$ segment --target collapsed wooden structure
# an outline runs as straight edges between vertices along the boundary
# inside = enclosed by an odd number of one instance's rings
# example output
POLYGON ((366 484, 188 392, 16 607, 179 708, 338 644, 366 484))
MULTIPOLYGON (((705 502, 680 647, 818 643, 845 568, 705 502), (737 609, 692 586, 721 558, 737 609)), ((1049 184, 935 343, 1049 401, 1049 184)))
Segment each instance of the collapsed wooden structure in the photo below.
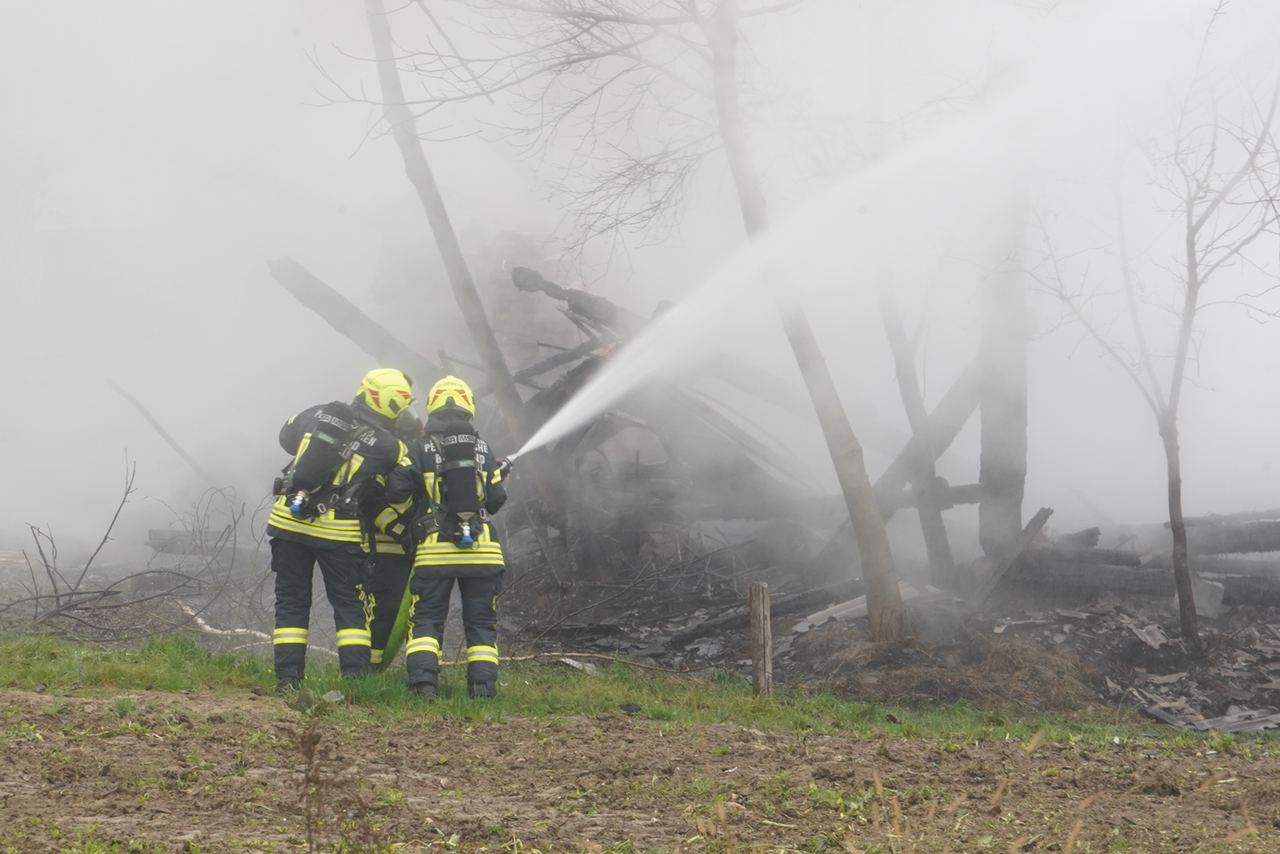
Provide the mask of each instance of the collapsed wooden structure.
MULTIPOLYGON (((676 520, 776 518, 822 502, 789 476, 784 453, 735 420, 708 393, 664 388, 661 399, 640 390, 590 425, 558 442, 550 451, 560 459, 557 470, 591 471, 562 493, 585 496, 584 507, 602 509, 639 531, 676 520), (631 427, 653 432, 668 454, 667 465, 617 465, 592 468, 588 460, 611 437, 631 427), (672 407, 686 415, 676 431, 669 425, 672 407), (762 494, 774 497, 766 503, 751 498, 762 494)), ((986 518, 1019 516, 1010 536, 983 536, 997 556, 1012 545, 1021 526, 1021 486, 1025 473, 1025 438, 1012 440, 995 428, 984 431, 984 441, 1002 448, 1001 455, 985 449, 977 482, 953 486, 935 475, 933 467, 967 422, 990 399, 1000 355, 983 354, 963 372, 932 412, 926 412, 914 378, 913 354, 904 336, 891 336, 913 434, 874 485, 886 519, 905 506, 918 510, 935 583, 956 589, 969 581, 955 567, 942 517, 944 509, 972 502, 991 509, 986 518), (1007 447, 1022 448, 1020 461, 1008 459, 1007 447)), ((543 294, 556 302, 582 342, 512 372, 516 382, 532 393, 524 401, 526 420, 538 424, 565 403, 615 348, 643 330, 651 319, 592 293, 555 284, 531 269, 516 267, 511 282, 520 291, 543 294)), ((308 308, 379 361, 399 365, 416 376, 438 375, 461 361, 442 352, 435 359, 407 345, 297 262, 285 257, 269 264, 273 277, 308 308)), ((718 358, 707 369, 708 374, 740 394, 758 397, 768 387, 770 402, 803 411, 807 404, 800 390, 729 358, 718 358)), ((856 549, 848 522, 837 526, 813 560, 817 578, 856 572, 856 549)), ((538 517, 558 528, 567 523, 565 506, 543 506, 538 517)), ((886 328, 902 330, 894 308, 885 307, 886 328)), ((1025 417, 1011 421, 1025 435, 1025 417)), ((999 403, 1008 409, 1007 394, 999 403)))
MULTIPOLYGON (((1090 548, 1051 546, 1033 549, 1023 556, 1017 581, 1066 598, 1084 599, 1106 594, 1159 598, 1173 597, 1174 591, 1166 532, 1162 526, 1118 530, 1112 535, 1126 542, 1127 548, 1090 548)), ((1189 519, 1188 537, 1192 568, 1200 580, 1204 596, 1197 592, 1198 608, 1211 616, 1219 604, 1280 604, 1280 559, 1255 557, 1280 551, 1280 509, 1231 515, 1189 519)))
MULTIPOLYGON (((931 410, 926 410, 915 376, 914 355, 895 307, 886 299, 881 307, 912 434, 873 484, 886 520, 905 507, 917 511, 933 584, 980 605, 998 584, 1080 598, 1110 593, 1162 598, 1174 594, 1167 540, 1158 529, 1128 531, 1124 548, 1098 549, 1098 530, 1070 534, 1051 544, 1043 535, 1044 512, 1023 526, 1022 495, 1026 472, 1025 346, 984 346, 931 410), (973 483, 952 484, 936 475, 936 463, 975 414, 982 418, 980 466, 973 483), (944 521, 946 509, 977 504, 986 566, 956 565, 944 521)), ((857 554, 852 531, 837 502, 814 495, 789 474, 784 452, 738 421, 709 392, 663 387, 661 395, 640 390, 549 449, 563 482, 507 521, 516 531, 531 527, 549 566, 559 561, 587 577, 609 577, 619 554, 635 557, 642 547, 693 523, 788 519, 811 526, 829 517, 834 532, 809 531, 823 545, 810 551, 806 585, 781 585, 780 596, 810 601, 802 592, 835 589, 857 594, 857 554), (603 449, 612 438, 632 428, 651 435, 667 454, 662 462, 612 458, 603 449), (669 416, 674 408, 683 414, 676 424, 669 416), (550 541, 560 543, 556 554, 549 554, 550 541)), ((590 292, 558 285, 529 268, 515 267, 509 280, 516 289, 552 300, 580 341, 572 346, 547 345, 553 353, 513 370, 513 380, 525 389, 525 420, 538 424, 563 406, 617 347, 642 331, 652 319, 590 292)), ((1193 567, 1209 584, 1206 611, 1222 601, 1280 601, 1280 562, 1238 556, 1280 550, 1280 512, 1190 520, 1193 567)), ((432 357, 409 346, 297 262, 287 258, 270 262, 272 276, 302 303, 380 362, 399 365, 414 376, 435 376, 467 363, 441 350, 432 357)), ((792 385, 725 357, 711 363, 706 372, 735 392, 759 399, 768 387, 770 400, 803 410, 805 399, 792 385)), ((1019 301, 1006 294, 985 297, 983 340, 1020 338, 1019 301)), ((991 288, 1006 291, 1013 285, 997 278, 991 288)))
MULTIPOLYGON (((667 526, 699 521, 774 518, 793 509, 796 516, 812 505, 812 498, 788 472, 784 453, 736 423, 706 393, 667 388, 659 395, 641 390, 548 450, 554 462, 544 468, 560 481, 534 498, 533 507, 505 515, 509 530, 535 525, 544 544, 548 526, 558 531, 559 558, 592 576, 609 570, 597 547, 601 539, 618 541, 635 551, 637 539, 667 526), (648 433, 666 453, 663 462, 613 459, 599 450, 609 439, 631 428, 648 433)), ((561 311, 583 341, 512 372, 514 380, 531 393, 524 401, 525 419, 539 424, 560 408, 590 377, 612 350, 645 327, 649 320, 594 294, 557 286, 531 271, 518 268, 512 282, 522 290, 542 293, 562 304, 561 311)), ((302 303, 380 362, 395 364, 418 377, 437 376, 465 362, 442 351, 434 359, 411 348, 295 261, 285 258, 271 263, 272 276, 302 303)), ((745 394, 760 395, 761 381, 743 366, 723 358, 711 367, 713 376, 745 394)), ((486 427, 502 446, 512 447, 515 439, 501 434, 505 424, 492 420, 486 427)), ((488 387, 480 385, 476 392, 484 396, 488 387)), ((767 384, 782 389, 781 381, 767 384)))

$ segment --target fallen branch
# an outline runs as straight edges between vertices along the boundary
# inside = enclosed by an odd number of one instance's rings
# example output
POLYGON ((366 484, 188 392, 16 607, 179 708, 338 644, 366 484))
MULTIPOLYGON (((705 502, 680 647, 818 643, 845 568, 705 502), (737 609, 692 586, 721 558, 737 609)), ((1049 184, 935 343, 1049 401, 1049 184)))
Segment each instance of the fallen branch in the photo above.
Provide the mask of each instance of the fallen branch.
MULTIPOLYGON (((201 617, 195 610, 185 603, 177 601, 178 607, 191 618, 194 625, 203 633, 220 637, 253 637, 258 642, 242 645, 234 649, 242 649, 266 643, 273 643, 272 637, 263 632, 246 628, 221 629, 213 626, 201 617)), ((320 646, 309 645, 307 650, 321 652, 337 658, 337 652, 320 646)))
POLYGON ((139 400, 119 385, 114 380, 108 379, 107 384, 135 408, 180 458, 210 486, 216 486, 216 480, 198 464, 192 455, 188 453, 139 400))
MULTIPOLYGON (((601 660, 624 665, 635 668, 656 671, 691 679, 697 679, 687 671, 665 667, 649 663, 636 661, 617 656, 599 653, 545 652, 514 656, 502 656, 499 660, 503 663, 508 663, 547 659, 569 658, 601 660)), ((441 663, 445 666, 459 666, 467 664, 465 660, 451 660, 441 663)))

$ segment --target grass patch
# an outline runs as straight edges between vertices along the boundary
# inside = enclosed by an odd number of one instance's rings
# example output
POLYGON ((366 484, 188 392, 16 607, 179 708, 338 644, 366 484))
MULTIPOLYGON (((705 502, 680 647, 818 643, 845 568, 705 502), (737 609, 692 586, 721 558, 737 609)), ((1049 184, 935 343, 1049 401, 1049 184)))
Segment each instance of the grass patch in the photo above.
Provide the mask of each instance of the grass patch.
MULTIPOLYGON (((498 699, 476 702, 466 696, 465 673, 462 667, 444 667, 438 699, 426 704, 406 692, 401 669, 354 680, 341 679, 334 664, 312 657, 304 689, 283 700, 304 716, 324 716, 354 722, 425 717, 475 721, 501 721, 509 717, 537 718, 558 715, 629 716, 670 726, 726 723, 762 729, 804 733, 848 733, 938 739, 946 752, 958 752, 972 742, 992 740, 1041 740, 1106 745, 1117 739, 1172 746, 1206 743, 1237 749, 1250 736, 1225 739, 1129 721, 1076 721, 1045 714, 1023 715, 980 709, 964 704, 899 708, 840 698, 827 693, 781 690, 773 698, 755 698, 745 680, 732 676, 698 679, 639 670, 619 664, 601 668, 595 676, 553 665, 525 662, 503 666, 498 699)), ((0 686, 31 689, 39 685, 62 691, 89 691, 96 688, 159 690, 232 690, 273 686, 270 662, 245 654, 210 653, 185 636, 162 637, 130 649, 89 647, 41 636, 0 637, 0 686)), ((126 721, 138 714, 135 700, 121 700, 113 711, 126 721)))
MULTIPOLYGON (((133 648, 84 646, 42 635, 0 636, 0 686, 31 689, 42 685, 52 690, 71 691, 83 688, 109 688, 172 691, 241 688, 273 685, 270 663, 263 659, 249 656, 210 652, 199 647, 191 637, 179 635, 157 637, 133 648)), ((117 713, 126 718, 132 710, 119 709, 117 713)))

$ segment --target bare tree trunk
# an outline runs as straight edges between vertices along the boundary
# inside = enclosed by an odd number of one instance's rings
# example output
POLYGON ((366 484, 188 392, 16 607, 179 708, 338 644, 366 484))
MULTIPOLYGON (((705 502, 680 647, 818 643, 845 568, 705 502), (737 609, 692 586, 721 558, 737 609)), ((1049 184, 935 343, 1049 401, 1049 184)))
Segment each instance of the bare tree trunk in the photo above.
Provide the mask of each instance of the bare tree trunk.
POLYGON ((1027 371, 1028 337, 1025 283, 1016 263, 1007 263, 983 288, 981 358, 983 366, 980 439, 981 447, 979 480, 983 487, 983 499, 979 506, 980 541, 984 552, 993 559, 1000 559, 1022 532, 1022 507, 1027 466, 1027 371))
MULTIPOLYGON (((942 504, 938 497, 935 461, 938 455, 935 449, 924 443, 911 462, 911 478, 917 497, 917 509, 934 584, 952 587, 957 583, 956 569, 942 514, 942 504)), ((880 295, 880 307, 887 336, 894 359, 899 391, 913 436, 925 441, 929 421, 915 371, 915 360, 896 304, 890 294, 882 289, 880 295)))
MULTIPOLYGON (((827 365, 803 309, 786 301, 775 282, 773 290, 785 331, 817 414, 856 535, 867 594, 871 638, 881 641, 897 640, 906 632, 906 620, 891 553, 878 503, 865 467, 862 448, 846 416, 827 365)), ((712 53, 712 67, 719 129, 738 196, 746 231, 751 239, 759 239, 768 229, 768 215, 759 177, 752 163, 742 122, 736 75, 737 20, 735 0, 723 0, 712 19, 703 21, 712 53)))
POLYGON ((1159 421, 1159 430, 1166 456, 1170 526, 1173 546, 1171 555, 1179 608, 1180 628, 1187 648, 1198 655, 1201 650, 1198 628, 1198 620, 1188 554, 1186 528, 1182 504, 1182 487, 1178 416, 1192 334, 1198 307, 1199 290, 1201 285, 1200 256, 1193 214, 1193 202, 1186 207, 1185 243, 1187 279, 1176 350, 1166 407, 1159 421))
MULTIPOLYGON (((891 500, 905 488, 910 479, 912 461, 924 453, 933 452, 937 456, 951 445, 979 404, 980 394, 981 364, 976 360, 960 376, 929 415, 923 429, 911 437, 906 446, 899 452, 873 485, 873 489, 881 506, 881 519, 887 522, 901 505, 891 500)), ((832 566, 840 552, 846 549, 850 522, 845 522, 828 541, 813 562, 818 567, 832 566)))
POLYGON ((1171 555, 1179 608, 1180 625, 1184 641, 1192 652, 1199 653, 1198 618, 1194 598, 1188 549, 1187 533, 1182 504, 1182 484, 1180 450, 1177 425, 1170 419, 1161 425, 1160 431, 1167 462, 1169 516, 1173 546, 1171 555))
POLYGON ((445 265, 452 288, 472 340, 488 374, 488 380, 511 425, 513 434, 519 436, 528 435, 522 423, 522 401, 489 322, 452 226, 447 209, 422 148, 413 114, 407 105, 394 55, 394 47, 382 0, 364 0, 382 92, 384 118, 403 156, 406 174, 416 190, 445 265))
POLYGON ((892 556, 878 501, 866 470, 862 448, 845 415, 827 365, 803 312, 789 310, 779 300, 784 328, 814 404, 852 524, 859 552, 866 590, 871 638, 880 641, 898 640, 906 632, 906 621, 892 556))

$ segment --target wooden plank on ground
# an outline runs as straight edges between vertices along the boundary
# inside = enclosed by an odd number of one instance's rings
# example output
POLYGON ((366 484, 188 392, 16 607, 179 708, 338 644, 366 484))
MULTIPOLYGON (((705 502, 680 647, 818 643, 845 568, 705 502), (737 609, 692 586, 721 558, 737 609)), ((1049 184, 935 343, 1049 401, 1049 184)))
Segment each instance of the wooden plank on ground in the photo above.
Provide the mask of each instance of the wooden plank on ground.
POLYGON ((967 604, 973 610, 982 606, 1008 571, 1039 533, 1054 511, 1048 507, 1040 509, 1024 528, 1010 548, 995 565, 991 574, 970 597, 967 604))

